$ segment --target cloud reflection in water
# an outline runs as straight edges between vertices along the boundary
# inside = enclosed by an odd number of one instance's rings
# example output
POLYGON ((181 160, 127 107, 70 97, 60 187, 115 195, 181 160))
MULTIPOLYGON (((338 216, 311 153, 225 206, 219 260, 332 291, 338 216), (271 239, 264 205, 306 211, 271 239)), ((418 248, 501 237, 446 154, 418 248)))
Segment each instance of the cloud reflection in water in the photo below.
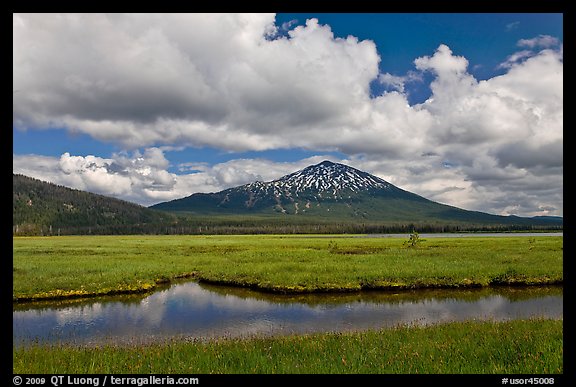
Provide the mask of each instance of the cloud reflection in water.
POLYGON ((536 317, 563 318, 563 297, 561 288, 524 297, 518 297, 519 290, 490 289, 460 291, 421 291, 396 294, 375 292, 343 295, 275 296, 269 296, 247 290, 205 286, 194 282, 185 282, 152 294, 136 302, 132 299, 128 302, 112 298, 91 301, 80 305, 45 307, 40 309, 17 310, 13 312, 13 338, 16 345, 34 340, 82 343, 141 341, 170 337, 205 338, 228 336, 264 335, 371 329, 401 325, 419 325, 468 320, 503 320, 536 317))

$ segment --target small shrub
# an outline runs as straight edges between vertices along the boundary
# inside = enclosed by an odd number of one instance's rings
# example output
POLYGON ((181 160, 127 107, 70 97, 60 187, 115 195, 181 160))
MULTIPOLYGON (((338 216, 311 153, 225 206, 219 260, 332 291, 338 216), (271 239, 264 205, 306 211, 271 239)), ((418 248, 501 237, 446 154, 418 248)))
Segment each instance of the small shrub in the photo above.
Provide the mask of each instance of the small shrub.
POLYGON ((414 248, 418 246, 420 242, 424 240, 420 239, 419 233, 417 231, 413 230, 409 237, 408 241, 406 241, 405 240, 404 245, 407 245, 408 248, 414 248))

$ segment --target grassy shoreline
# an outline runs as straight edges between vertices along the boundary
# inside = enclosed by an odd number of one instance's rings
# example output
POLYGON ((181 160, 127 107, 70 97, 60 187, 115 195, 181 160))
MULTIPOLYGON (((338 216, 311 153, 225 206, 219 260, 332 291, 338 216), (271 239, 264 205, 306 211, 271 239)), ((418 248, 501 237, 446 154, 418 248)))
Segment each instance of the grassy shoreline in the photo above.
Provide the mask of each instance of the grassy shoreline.
POLYGON ((500 322, 483 321, 455 322, 423 327, 400 326, 395 328, 348 333, 333 333, 240 339, 227 338, 201 342, 172 341, 164 343, 131 346, 103 345, 95 348, 67 345, 36 345, 26 348, 13 348, 13 373, 28 373, 74 374, 78 373, 187 374, 286 374, 290 373, 343 374, 563 374, 563 320, 530 319, 500 322))
POLYGON ((395 290, 429 288, 464 288, 507 285, 557 285, 563 283, 563 237, 511 237, 435 238, 421 241, 412 248, 401 238, 364 239, 338 235, 332 238, 267 235, 263 236, 143 236, 13 237, 13 303, 29 301, 149 292, 178 278, 189 278, 208 283, 244 287, 265 292, 289 294, 323 292, 350 292, 366 290, 395 290))

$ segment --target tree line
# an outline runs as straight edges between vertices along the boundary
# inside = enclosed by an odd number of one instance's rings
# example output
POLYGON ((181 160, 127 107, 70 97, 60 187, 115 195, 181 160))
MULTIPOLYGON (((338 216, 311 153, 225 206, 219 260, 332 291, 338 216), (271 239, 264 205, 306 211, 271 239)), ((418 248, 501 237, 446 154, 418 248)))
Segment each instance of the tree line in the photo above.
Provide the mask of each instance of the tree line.
POLYGON ((27 224, 13 225, 13 236, 50 236, 73 235, 215 235, 258 234, 369 234, 410 233, 416 230, 421 233, 489 232, 537 231, 561 231, 562 227, 557 226, 495 225, 467 224, 447 224, 443 225, 422 223, 372 224, 339 223, 321 224, 280 224, 273 222, 256 225, 251 222, 247 224, 238 223, 232 224, 215 224, 187 222, 179 224, 170 223, 128 224, 56 227, 51 225, 27 224))

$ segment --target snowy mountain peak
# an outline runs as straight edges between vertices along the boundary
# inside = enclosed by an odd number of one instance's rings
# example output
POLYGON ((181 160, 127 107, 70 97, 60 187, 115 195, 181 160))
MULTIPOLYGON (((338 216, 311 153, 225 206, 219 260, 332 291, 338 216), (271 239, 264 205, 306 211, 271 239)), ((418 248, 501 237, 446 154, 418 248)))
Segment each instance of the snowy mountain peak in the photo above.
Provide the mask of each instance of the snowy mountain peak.
POLYGON ((273 182, 276 186, 291 187, 298 193, 304 191, 313 190, 320 193, 325 192, 336 194, 344 190, 349 190, 353 192, 357 192, 372 189, 377 189, 386 188, 390 185, 384 180, 369 174, 343 164, 335 163, 326 160, 318 164, 310 166, 281 178, 273 182))
POLYGON ((353 194, 375 190, 388 189, 392 186, 382 179, 343 164, 335 163, 326 160, 318 164, 310 166, 270 182, 254 182, 232 190, 240 189, 248 193, 252 201, 267 195, 271 195, 277 198, 324 198, 341 199, 346 198, 353 194))
POLYGON ((269 182, 260 181, 209 194, 197 193, 184 198, 158 204, 152 208, 170 211, 185 211, 191 213, 213 215, 217 214, 230 215, 246 214, 255 215, 285 214, 310 217, 316 225, 318 220, 326 221, 330 219, 347 222, 370 220, 376 221, 395 222, 406 224, 417 221, 428 220, 435 223, 442 221, 448 225, 470 222, 475 227, 479 224, 513 224, 514 218, 469 211, 434 202, 416 194, 397 187, 378 177, 343 164, 335 163, 326 160, 269 182))

